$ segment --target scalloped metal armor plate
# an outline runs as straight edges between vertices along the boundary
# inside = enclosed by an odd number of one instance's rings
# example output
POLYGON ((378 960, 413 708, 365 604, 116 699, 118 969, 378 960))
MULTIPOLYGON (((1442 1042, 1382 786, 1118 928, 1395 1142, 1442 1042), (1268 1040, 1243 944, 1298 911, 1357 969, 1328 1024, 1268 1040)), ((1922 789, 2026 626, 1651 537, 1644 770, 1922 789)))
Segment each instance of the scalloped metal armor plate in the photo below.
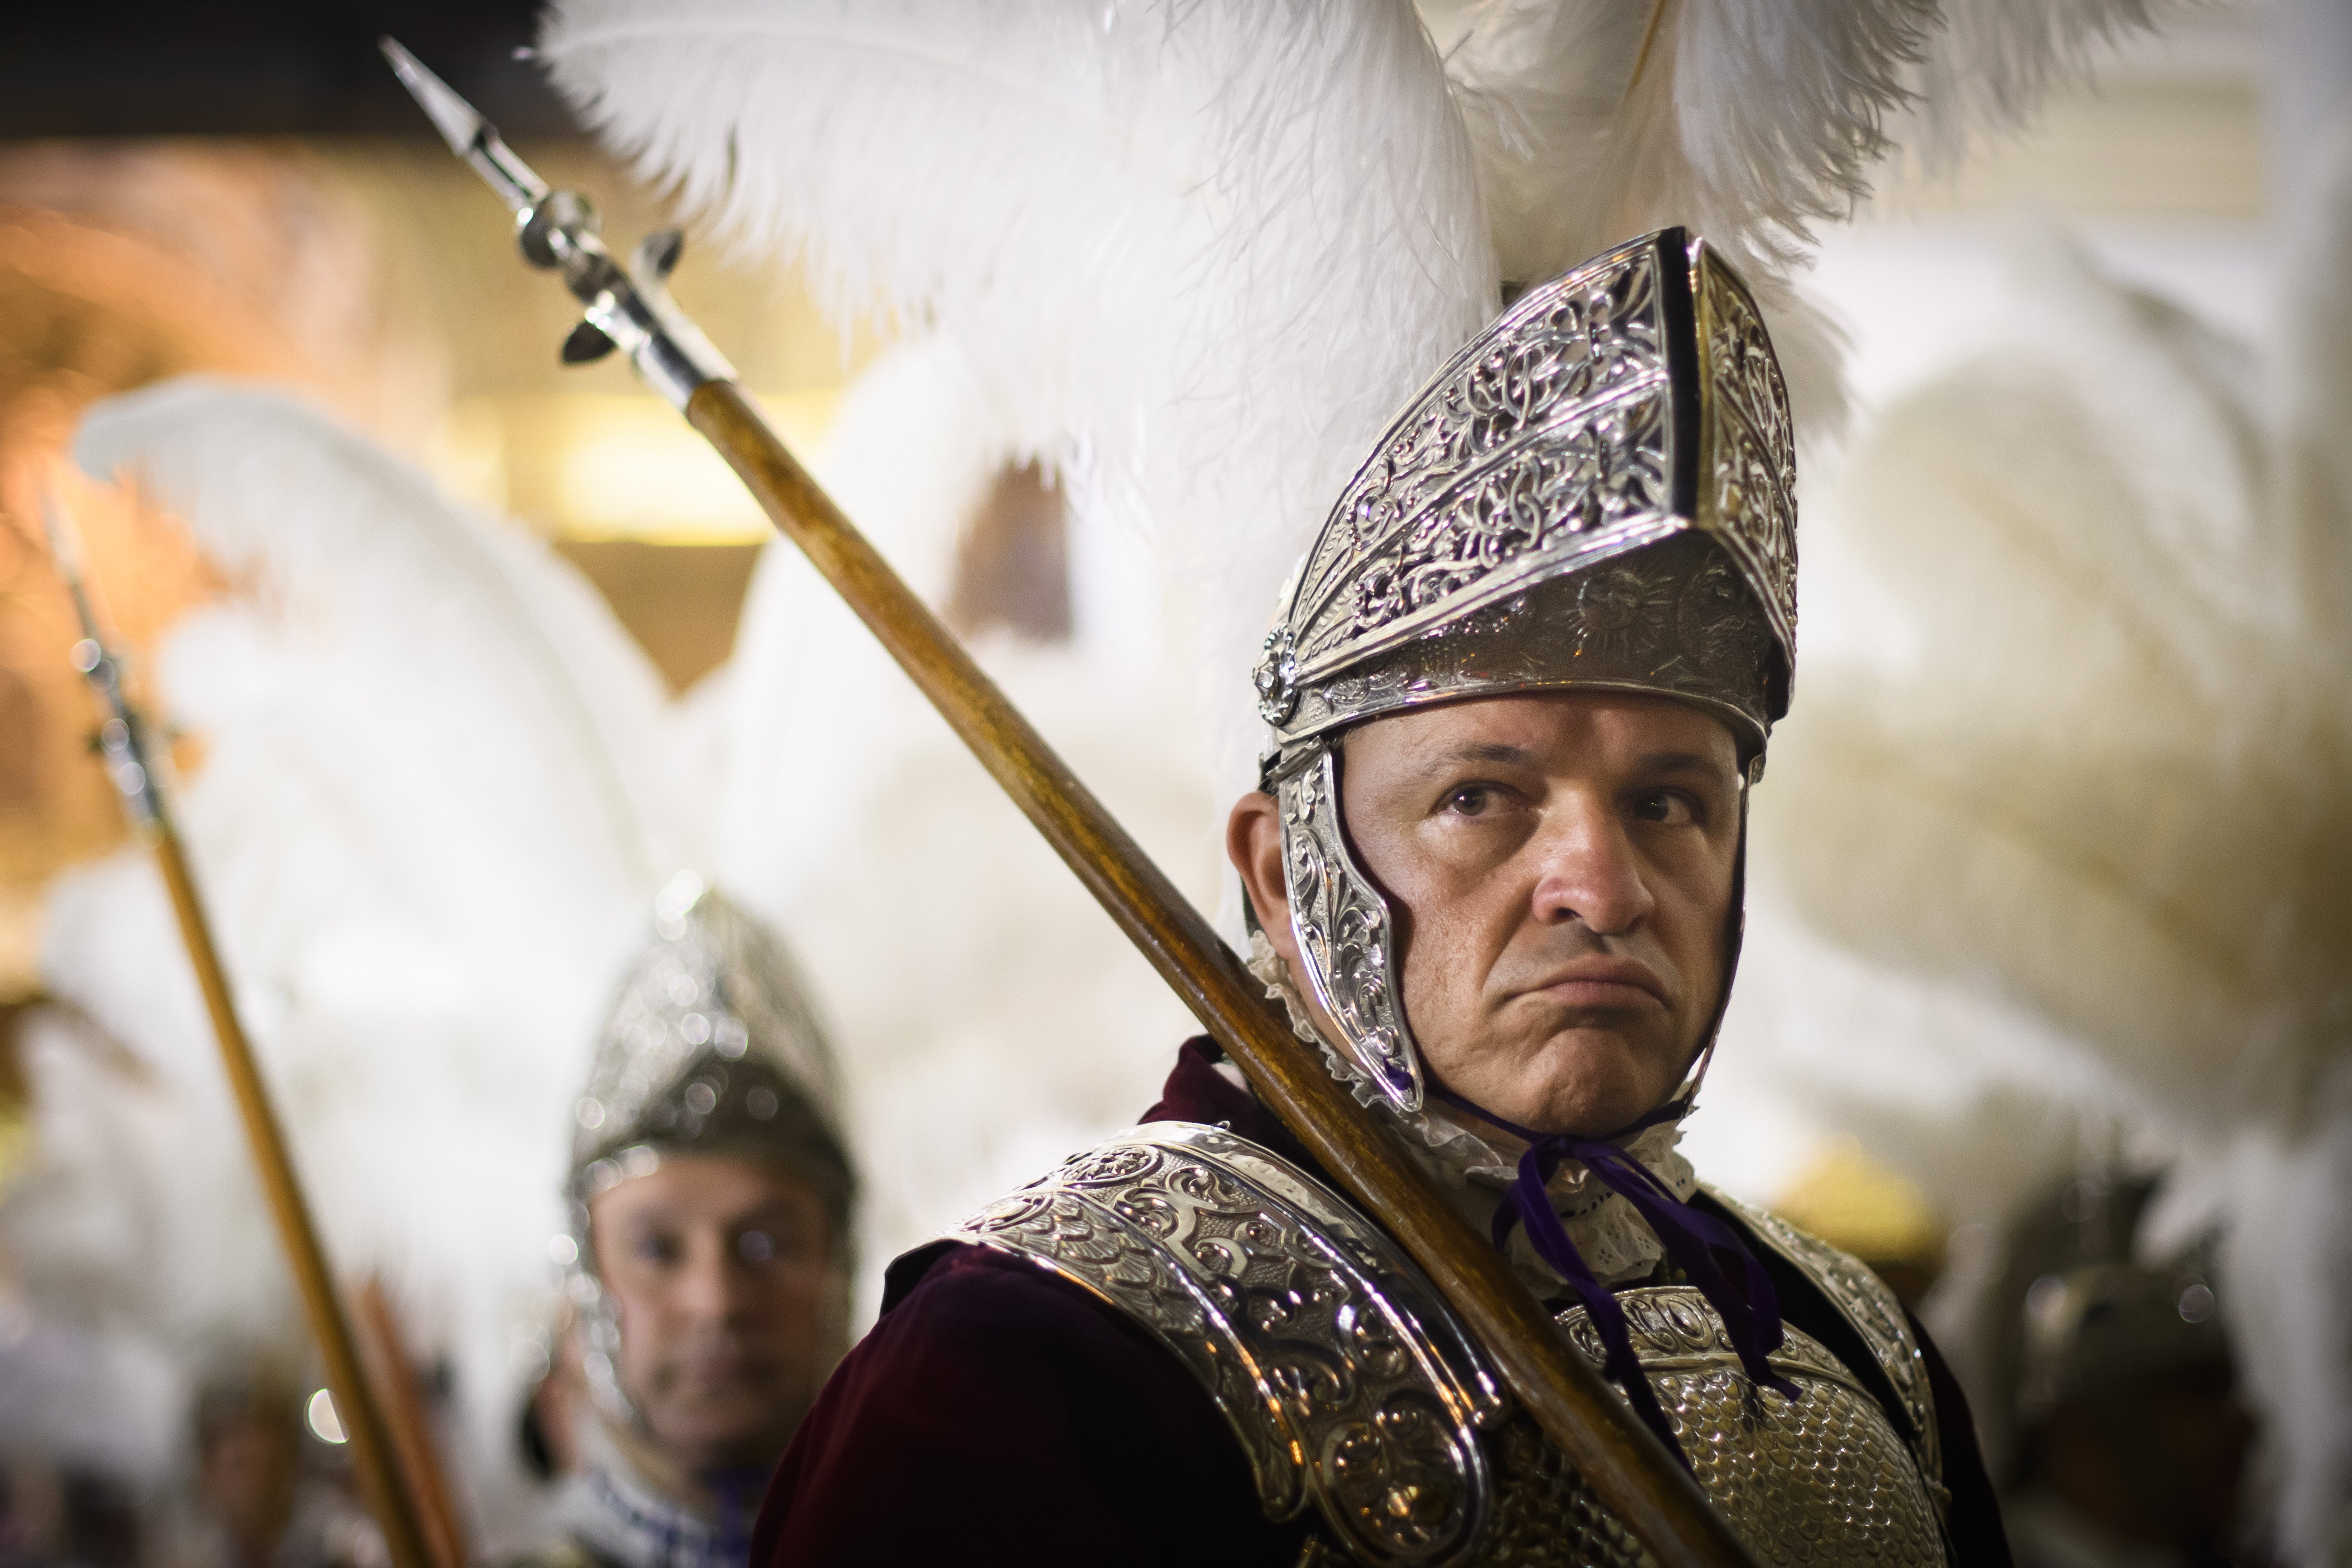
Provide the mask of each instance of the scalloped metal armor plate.
MULTIPOLYGON (((1638 1564, 1650 1561, 1525 1415, 1515 1411, 1479 1351, 1397 1246, 1332 1191, 1268 1150, 1219 1129, 1171 1121, 1135 1128, 965 1220, 948 1236, 1027 1259, 1088 1290, 1149 1331, 1199 1378, 1248 1455, 1269 1518, 1294 1519, 1312 1503, 1320 1521, 1307 1560, 1401 1564, 1638 1564)), ((1801 1392, 1796 1402, 1749 1384, 1711 1306, 1687 1286, 1621 1292, 1643 1365, 1709 1495, 1768 1564, 1935 1565, 1946 1561, 1925 1367, 1893 1300, 1859 1263, 1743 1206, 1750 1229, 1819 1280, 1885 1369, 1916 1430, 1906 1435, 1829 1350, 1793 1328, 1773 1363, 1801 1392)), ((1600 1343, 1580 1307, 1559 1320, 1571 1342, 1598 1365, 1600 1343)))

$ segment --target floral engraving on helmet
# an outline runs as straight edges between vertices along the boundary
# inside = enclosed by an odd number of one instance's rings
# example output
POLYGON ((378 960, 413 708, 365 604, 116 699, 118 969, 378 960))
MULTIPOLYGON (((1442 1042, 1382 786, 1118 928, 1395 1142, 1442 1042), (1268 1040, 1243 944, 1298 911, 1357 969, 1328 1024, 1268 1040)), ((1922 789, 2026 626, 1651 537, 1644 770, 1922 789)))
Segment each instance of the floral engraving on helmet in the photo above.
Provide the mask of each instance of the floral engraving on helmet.
POLYGON ((1300 666, 1308 668, 1379 633, 1433 618, 1465 590, 1516 564, 1533 564, 1582 534, 1669 508, 1667 392, 1658 294, 1658 246, 1642 241, 1528 296, 1413 404, 1344 493, 1307 563, 1289 619, 1300 666))
POLYGON ((1566 576, 1551 578, 1414 637, 1384 656, 1298 692, 1293 732, 1316 733, 1364 715, 1428 703, 1567 686, 1650 690, 1696 702, 1723 715, 1749 749, 1760 748, 1782 675, 1771 632, 1739 567, 1716 537, 1686 531, 1656 545, 1627 551, 1566 576))
POLYGON ((1265 638, 1262 658, 1253 673, 1261 718, 1269 724, 1279 724, 1288 718, 1297 703, 1296 641, 1288 626, 1277 626, 1265 638))
POLYGON ((1486 470, 1465 481, 1377 558, 1356 582, 1352 623, 1342 629, 1350 634, 1374 631, 1445 600, 1515 562, 1570 536, 1590 534, 1632 518, 1654 515, 1667 506, 1665 398, 1654 384, 1633 399, 1603 405, 1576 432, 1510 465, 1486 470))
POLYGON ((1755 583, 1782 641, 1793 654, 1797 611, 1797 573, 1794 441, 1784 383, 1760 315, 1743 288, 1712 252, 1701 254, 1698 307, 1709 376, 1705 468, 1714 490, 1707 510, 1755 583))

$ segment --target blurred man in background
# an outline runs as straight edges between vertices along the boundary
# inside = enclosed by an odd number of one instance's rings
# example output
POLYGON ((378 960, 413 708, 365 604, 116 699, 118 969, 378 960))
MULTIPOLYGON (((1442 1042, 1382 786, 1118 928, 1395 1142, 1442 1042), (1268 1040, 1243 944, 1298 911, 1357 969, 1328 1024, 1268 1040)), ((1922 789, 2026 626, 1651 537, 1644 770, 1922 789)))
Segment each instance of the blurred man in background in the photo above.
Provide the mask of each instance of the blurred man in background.
POLYGON ((770 1474, 826 1375, 845 1350, 855 1176, 834 1114, 831 1060, 781 942, 749 916, 689 877, 663 895, 654 941, 634 966, 612 1011, 578 1114, 571 1184, 572 1231, 556 1248, 569 1259, 572 1330, 528 1422, 543 1458, 567 1473, 556 1510, 560 1536, 536 1561, 619 1568, 737 1568, 747 1560, 750 1523, 770 1474))
POLYGON ((2156 1184, 2150 1180, 2084 1178, 2043 1196, 2020 1220, 1997 1301, 1994 1365, 2014 1394, 2014 1442, 2005 1491, 2012 1542, 2021 1568, 2121 1568, 2141 1565, 2261 1562, 2243 1539, 2241 1489, 2256 1430, 2239 1401, 2230 1348, 2222 1329, 2207 1248, 2192 1247, 2172 1261, 2142 1261, 2137 1239, 2156 1184))

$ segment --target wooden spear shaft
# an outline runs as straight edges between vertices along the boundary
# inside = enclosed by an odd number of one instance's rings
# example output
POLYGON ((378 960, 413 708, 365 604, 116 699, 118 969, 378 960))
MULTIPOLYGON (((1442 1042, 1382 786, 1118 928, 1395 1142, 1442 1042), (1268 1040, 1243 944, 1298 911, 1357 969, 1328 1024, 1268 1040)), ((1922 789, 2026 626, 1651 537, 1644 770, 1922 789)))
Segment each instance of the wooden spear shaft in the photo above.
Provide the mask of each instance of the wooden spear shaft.
POLYGON ((278 1119, 237 1013, 211 927, 147 746, 142 718, 125 690, 121 663, 109 648, 82 574, 80 554, 69 521, 53 499, 44 505, 55 564, 72 598, 86 637, 75 650, 76 662, 110 712, 100 738, 111 780, 124 798, 138 836, 152 847, 173 907, 185 950, 200 987, 264 1190, 325 1366, 336 1414, 351 1446, 359 1481, 383 1535, 394 1568, 435 1568, 414 1499, 396 1468, 390 1430, 365 1373, 278 1119))
POLYGON ((1569 1342, 1496 1252, 1475 1237, 1387 1131, 1362 1113, 1320 1063, 1303 1051, 1265 1004, 1263 987, 783 446, 737 384, 711 379, 687 398, 685 416, 730 463, 777 527, 800 547, 936 706, 949 723, 1321 1163, 1391 1230, 1486 1348, 1507 1385, 1610 1510, 1664 1563, 1754 1568, 1755 1560, 1693 1479, 1569 1342))
POLYGON ((201 901, 178 837, 167 828, 155 832, 153 847, 197 976, 264 1189, 324 1363, 335 1411, 350 1444, 362 1490, 378 1521, 394 1568, 441 1568, 428 1550, 414 1499, 396 1467, 390 1429, 364 1371, 273 1105, 237 1015, 201 901))
POLYGON ((464 1568, 468 1557, 458 1510, 434 1438, 431 1418, 420 1392, 418 1372, 381 1278, 370 1277, 356 1292, 354 1322, 361 1335, 363 1360, 371 1371, 373 1384, 381 1392, 387 1426, 409 1494, 416 1500, 421 1525, 436 1568, 464 1568))

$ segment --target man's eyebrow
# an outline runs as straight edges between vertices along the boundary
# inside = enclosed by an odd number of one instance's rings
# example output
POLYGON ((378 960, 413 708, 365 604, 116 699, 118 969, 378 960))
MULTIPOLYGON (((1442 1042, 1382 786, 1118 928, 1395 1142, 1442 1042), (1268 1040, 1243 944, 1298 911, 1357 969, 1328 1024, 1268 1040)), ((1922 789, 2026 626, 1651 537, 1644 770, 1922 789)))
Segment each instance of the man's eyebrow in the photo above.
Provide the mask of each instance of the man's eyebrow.
POLYGON ((1668 751, 1645 754, 1637 760, 1634 771, 1644 773, 1657 773, 1698 772, 1720 776, 1737 770, 1726 770, 1718 757, 1708 753, 1682 751, 1668 751))
POLYGON ((1537 763, 1536 754, 1527 749, 1502 742, 1469 742, 1443 752, 1432 759, 1423 772, 1433 772, 1467 763, 1487 763, 1510 766, 1532 766, 1537 763))

